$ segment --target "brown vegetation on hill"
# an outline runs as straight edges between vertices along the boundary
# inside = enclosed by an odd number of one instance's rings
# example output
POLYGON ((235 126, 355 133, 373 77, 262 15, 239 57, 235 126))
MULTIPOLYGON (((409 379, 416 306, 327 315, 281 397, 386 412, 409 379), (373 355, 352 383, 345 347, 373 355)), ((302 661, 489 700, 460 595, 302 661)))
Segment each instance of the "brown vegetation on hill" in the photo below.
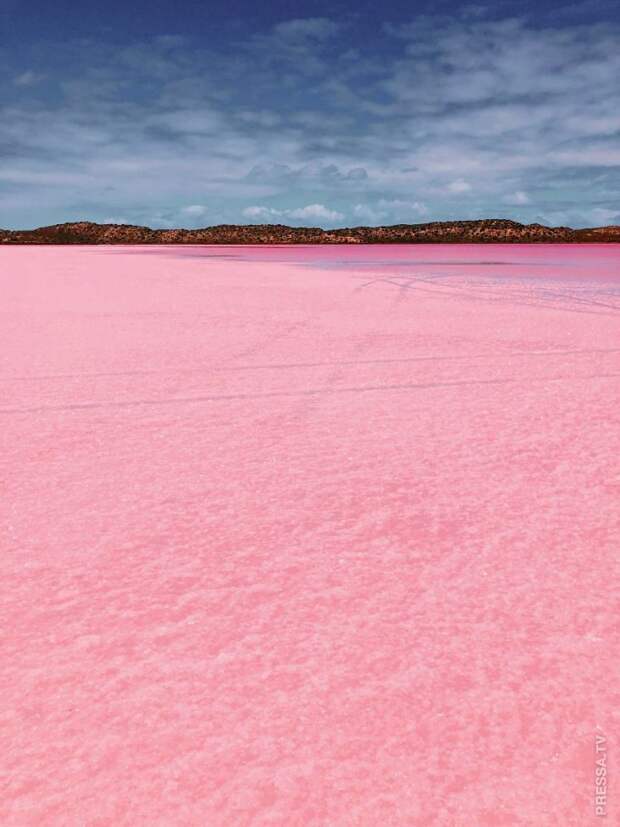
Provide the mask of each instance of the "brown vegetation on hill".
POLYGON ((65 223, 31 230, 0 230, 0 243, 17 244, 296 244, 407 243, 525 243, 548 242, 620 242, 620 226, 580 229, 546 227, 539 224, 526 225, 507 219, 486 219, 482 220, 436 222, 373 227, 358 227, 326 230, 316 227, 292 227, 280 224, 220 225, 198 229, 153 229, 141 226, 82 222, 65 223))

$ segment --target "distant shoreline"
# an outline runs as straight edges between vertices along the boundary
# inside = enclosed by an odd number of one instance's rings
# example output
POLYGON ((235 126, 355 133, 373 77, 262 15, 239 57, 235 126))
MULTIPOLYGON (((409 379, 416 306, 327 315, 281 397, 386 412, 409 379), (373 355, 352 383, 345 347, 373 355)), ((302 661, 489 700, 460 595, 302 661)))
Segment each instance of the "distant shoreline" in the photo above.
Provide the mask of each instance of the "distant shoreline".
POLYGON ((484 219, 482 220, 431 222, 418 224, 403 224, 375 227, 364 226, 327 230, 317 227, 293 227, 279 224, 219 225, 197 229, 154 229, 144 226, 121 224, 100 224, 93 222, 72 222, 48 226, 30 230, 0 230, 0 244, 15 245, 135 245, 152 246, 170 244, 253 245, 281 245, 285 246, 351 244, 479 244, 502 243, 516 244, 549 243, 620 243, 620 225, 591 228, 549 227, 538 224, 525 224, 505 219, 484 219))

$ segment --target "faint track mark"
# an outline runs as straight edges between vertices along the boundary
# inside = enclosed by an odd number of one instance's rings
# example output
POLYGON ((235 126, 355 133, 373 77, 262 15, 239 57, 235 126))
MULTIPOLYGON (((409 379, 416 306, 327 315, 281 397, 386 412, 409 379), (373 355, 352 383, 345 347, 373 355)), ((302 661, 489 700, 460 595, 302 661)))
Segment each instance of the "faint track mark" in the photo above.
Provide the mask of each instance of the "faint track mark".
POLYGON ((280 391, 211 395, 180 398, 131 400, 116 402, 88 402, 54 406, 43 406, 28 408, 8 408, 0 409, 0 415, 8 415, 38 413, 52 413, 56 412, 149 406, 170 406, 197 403, 283 397, 295 397, 350 394, 372 392, 407 390, 423 390, 439 388, 520 384, 535 384, 566 381, 571 382, 598 379, 610 379, 620 377, 620 372, 612 373, 591 374, 582 376, 564 375, 519 379, 509 378, 466 380, 459 380, 444 382, 414 383, 341 387, 326 387, 293 391, 280 391))
MULTIPOLYGON (((386 284, 398 287, 400 292, 408 290, 434 294, 443 298, 449 298, 466 301, 481 301, 494 304, 502 304, 515 307, 520 306, 548 309, 563 312, 613 316, 620 310, 619 306, 549 290, 545 291, 557 298, 593 307, 598 306, 604 307, 616 312, 580 309, 573 307, 560 306, 552 301, 529 301, 524 299, 520 292, 509 294, 505 289, 491 290, 478 287, 473 291, 469 285, 447 284, 444 289, 434 289, 427 287, 420 287, 419 284, 434 284, 440 279, 450 277, 446 276, 423 277, 417 276, 394 276, 386 278, 376 278, 357 286, 353 292, 357 292, 377 284, 386 284)), ((539 287, 539 294, 541 298, 544 290, 539 287)))
POLYGON ((537 357, 587 355, 600 355, 620 353, 620 348, 585 349, 536 351, 511 351, 496 353, 454 354, 430 355, 396 358, 287 363, 282 363, 218 366, 203 368, 192 368, 177 370, 101 372, 70 374, 57 374, 4 377, 0 377, 0 382, 29 381, 44 381, 60 379, 77 379, 134 376, 194 375, 203 373, 218 372, 286 369, 404 363, 431 361, 454 361, 506 359, 516 357, 537 357))

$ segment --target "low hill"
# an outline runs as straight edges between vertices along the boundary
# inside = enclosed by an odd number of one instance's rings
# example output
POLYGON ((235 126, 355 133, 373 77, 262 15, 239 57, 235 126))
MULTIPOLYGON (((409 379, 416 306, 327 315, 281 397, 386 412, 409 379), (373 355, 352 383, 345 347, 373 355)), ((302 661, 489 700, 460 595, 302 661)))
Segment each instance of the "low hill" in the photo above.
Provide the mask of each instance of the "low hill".
POLYGON ((451 221, 372 227, 365 226, 328 230, 315 227, 292 227, 280 224, 220 225, 198 229, 152 229, 148 227, 120 224, 99 224, 92 222, 74 222, 43 227, 32 230, 0 230, 0 243, 13 244, 324 244, 347 243, 459 243, 620 242, 620 226, 577 229, 566 227, 547 227, 536 223, 526 225, 507 219, 486 219, 466 221, 451 221))

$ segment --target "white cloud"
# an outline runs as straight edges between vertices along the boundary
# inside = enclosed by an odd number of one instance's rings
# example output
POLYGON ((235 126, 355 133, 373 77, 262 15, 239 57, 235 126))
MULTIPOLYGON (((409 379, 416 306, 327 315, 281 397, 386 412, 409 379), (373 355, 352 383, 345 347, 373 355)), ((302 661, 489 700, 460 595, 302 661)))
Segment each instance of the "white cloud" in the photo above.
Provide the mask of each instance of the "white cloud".
POLYGON ((31 70, 28 70, 14 77, 13 82, 16 86, 22 87, 26 87, 35 85, 44 79, 44 75, 35 72, 31 70))
POLYGON ((242 210, 242 215, 253 220, 281 218, 295 219, 305 221, 312 220, 335 221, 345 218, 342 213, 331 209, 322 204, 315 203, 307 205, 305 207, 290 209, 278 209, 265 206, 260 206, 256 205, 247 207, 242 210))
POLYGON ((407 215, 413 213, 419 216, 428 215, 428 207, 423 203, 419 201, 412 201, 397 199, 380 199, 377 205, 381 208, 393 212, 398 212, 407 215))
POLYGON ((204 205, 195 204, 187 206, 181 209, 181 213, 186 216, 198 218, 204 216, 208 212, 208 208, 204 205))
POLYGON ((252 219, 264 219, 276 217, 283 215, 282 211, 276 209, 263 206, 250 206, 242 210, 242 215, 252 219))
POLYGON ((375 204, 359 203, 353 206, 352 213, 355 217, 374 224, 390 222, 395 223, 399 222, 412 223, 427 215, 429 211, 427 206, 423 202, 400 199, 391 199, 381 198, 375 204))
POLYGON ((554 154, 549 160, 556 165, 585 166, 602 166, 615 167, 620 166, 620 149, 617 142, 602 142, 589 146, 576 146, 571 150, 561 150, 554 154))
POLYGON ((380 223, 386 216, 386 212, 382 210, 378 210, 372 206, 367 204, 359 203, 354 206, 352 212, 356 218, 373 223, 380 223))
POLYGON ((101 219, 101 223, 106 224, 126 225, 132 223, 123 217, 113 216, 105 216, 101 219))
POLYGON ((336 34, 340 28, 339 24, 327 18, 318 18, 312 18, 294 19, 276 24, 273 30, 276 36, 291 40, 310 39, 324 40, 336 34))
POLYGON ((590 209, 590 215, 594 223, 603 225, 612 224, 617 224, 620 220, 620 205, 617 209, 597 208, 590 209))
POLYGON ((65 51, 50 43, 33 57, 21 53, 8 64, 2 50, 3 68, 8 69, 7 104, 0 109, 0 180, 9 195, 0 203, 0 226, 23 226, 81 216, 95 220, 118 213, 134 223, 162 222, 201 221, 281 220, 327 224, 346 219, 383 223, 447 217, 473 218, 496 214, 496 207, 530 221, 537 215, 562 217, 562 223, 604 222, 620 201, 620 154, 617 137, 620 126, 620 25, 535 28, 521 20, 418 16, 410 26, 392 26, 388 37, 378 29, 376 51, 365 49, 353 30, 330 46, 343 30, 327 17, 288 21, 234 43, 203 45, 155 37, 125 46, 74 42, 65 51), (28 89, 43 76, 57 92, 49 102, 28 89), (346 52, 357 48, 356 60, 345 59, 346 52))
POLYGON ((506 204, 525 205, 530 203, 530 199, 526 192, 519 190, 504 198, 506 204))
POLYGON ((462 179, 458 179, 449 183, 446 188, 450 193, 454 193, 459 194, 471 191, 472 187, 469 183, 462 179))
POLYGON ((332 210, 321 204, 310 204, 302 208, 295 209, 287 212, 290 217, 304 220, 311 219, 319 219, 333 221, 343 219, 344 215, 338 211, 332 210))

